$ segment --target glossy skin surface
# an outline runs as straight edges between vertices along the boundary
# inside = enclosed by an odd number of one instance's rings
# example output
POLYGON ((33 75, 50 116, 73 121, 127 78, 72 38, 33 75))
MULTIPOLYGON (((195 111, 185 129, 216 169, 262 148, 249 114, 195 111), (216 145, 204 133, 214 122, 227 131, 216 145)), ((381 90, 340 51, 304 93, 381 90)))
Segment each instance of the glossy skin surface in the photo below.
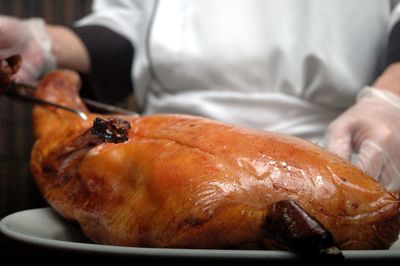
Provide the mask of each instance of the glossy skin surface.
MULTIPOLYGON (((399 230, 399 201, 376 182, 347 162, 311 143, 297 138, 274 133, 242 128, 203 118, 182 115, 120 116, 131 123, 128 141, 121 143, 88 143, 83 135, 91 126, 94 118, 101 115, 89 114, 89 121, 84 121, 73 114, 50 107, 36 106, 33 113, 35 133, 37 141, 32 152, 31 169, 39 188, 49 203, 63 216, 78 222, 88 237, 98 243, 133 246, 204 248, 224 248, 258 246, 268 249, 276 248, 292 249, 268 237, 263 231, 263 223, 272 204, 280 200, 289 199, 293 200, 328 229, 341 249, 375 249, 388 248, 397 238, 399 230)), ((75 72, 59 71, 47 75, 42 81, 36 93, 38 97, 88 111, 78 96, 79 80, 75 72)))

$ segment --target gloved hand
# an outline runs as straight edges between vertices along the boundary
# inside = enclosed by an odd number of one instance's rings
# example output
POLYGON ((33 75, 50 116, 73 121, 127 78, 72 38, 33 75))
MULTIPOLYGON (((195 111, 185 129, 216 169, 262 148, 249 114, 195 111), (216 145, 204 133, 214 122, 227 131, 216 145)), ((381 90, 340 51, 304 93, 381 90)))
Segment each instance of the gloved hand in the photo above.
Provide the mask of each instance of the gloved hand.
POLYGON ((328 149, 346 159, 350 160, 353 152, 356 153, 355 165, 377 180, 390 191, 400 191, 400 96, 391 92, 369 87, 364 87, 357 96, 357 102, 330 124, 326 133, 326 143, 328 149))
POLYGON ((43 73, 47 72, 55 68, 56 64, 55 56, 53 55, 52 50, 51 39, 48 33, 47 33, 44 20, 40 18, 34 18, 22 20, 7 16, 0 16, 0 59, 4 59, 12 55, 19 54, 22 56, 22 65, 15 77, 17 82, 27 82, 35 80, 40 77, 43 73))

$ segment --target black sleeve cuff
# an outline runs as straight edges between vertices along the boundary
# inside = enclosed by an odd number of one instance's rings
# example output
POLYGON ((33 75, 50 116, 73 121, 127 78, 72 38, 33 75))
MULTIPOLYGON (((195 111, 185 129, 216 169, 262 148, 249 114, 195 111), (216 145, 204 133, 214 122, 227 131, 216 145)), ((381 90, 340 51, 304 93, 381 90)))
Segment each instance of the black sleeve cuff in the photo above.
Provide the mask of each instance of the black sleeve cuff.
POLYGON ((105 27, 104 26, 86 26, 71 28, 80 38, 86 47, 88 51, 91 63, 91 70, 90 74, 82 75, 83 88, 82 92, 83 96, 89 97, 103 102, 112 103, 116 103, 122 100, 133 91, 133 86, 131 78, 131 71, 134 54, 134 50, 133 46, 129 40, 123 36, 105 27))
POLYGON ((387 66, 393 63, 399 62, 400 60, 400 21, 398 21, 394 26, 390 34, 388 46, 387 57, 387 66))

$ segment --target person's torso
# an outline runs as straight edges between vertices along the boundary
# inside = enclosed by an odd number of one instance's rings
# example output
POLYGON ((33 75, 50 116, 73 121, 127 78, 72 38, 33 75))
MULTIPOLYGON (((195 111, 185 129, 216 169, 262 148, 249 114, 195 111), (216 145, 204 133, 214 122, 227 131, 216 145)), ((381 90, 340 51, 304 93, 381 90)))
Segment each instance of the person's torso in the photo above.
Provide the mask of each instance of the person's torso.
POLYGON ((136 96, 145 113, 186 113, 205 116, 231 123, 277 131, 312 139, 321 134, 328 122, 353 103, 356 92, 363 86, 372 82, 382 66, 388 34, 388 23, 391 10, 389 1, 373 0, 337 0, 333 1, 303 0, 155 0, 154 8, 147 9, 145 18, 138 24, 131 27, 136 29, 134 38, 136 53, 133 69, 136 96))

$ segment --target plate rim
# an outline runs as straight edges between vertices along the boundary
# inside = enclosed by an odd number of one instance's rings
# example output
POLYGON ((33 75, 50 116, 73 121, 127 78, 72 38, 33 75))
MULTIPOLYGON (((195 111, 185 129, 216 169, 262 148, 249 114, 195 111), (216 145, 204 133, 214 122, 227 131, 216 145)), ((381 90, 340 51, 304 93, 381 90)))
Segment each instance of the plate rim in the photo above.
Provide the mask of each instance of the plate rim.
MULTIPOLYGON (((299 255, 288 251, 272 250, 240 250, 216 249, 158 248, 136 247, 118 246, 79 242, 73 241, 54 239, 32 235, 18 231, 11 221, 22 214, 31 213, 43 212, 47 213, 51 216, 60 216, 61 226, 66 226, 63 222, 62 217, 51 207, 41 207, 43 208, 26 209, 9 214, 0 220, 0 232, 12 239, 25 243, 53 249, 62 249, 70 251, 76 251, 92 253, 138 256, 166 257, 187 258, 213 258, 218 259, 225 258, 265 259, 300 259, 299 255)), ((345 259, 392 258, 400 258, 400 250, 342 250, 345 259)))

